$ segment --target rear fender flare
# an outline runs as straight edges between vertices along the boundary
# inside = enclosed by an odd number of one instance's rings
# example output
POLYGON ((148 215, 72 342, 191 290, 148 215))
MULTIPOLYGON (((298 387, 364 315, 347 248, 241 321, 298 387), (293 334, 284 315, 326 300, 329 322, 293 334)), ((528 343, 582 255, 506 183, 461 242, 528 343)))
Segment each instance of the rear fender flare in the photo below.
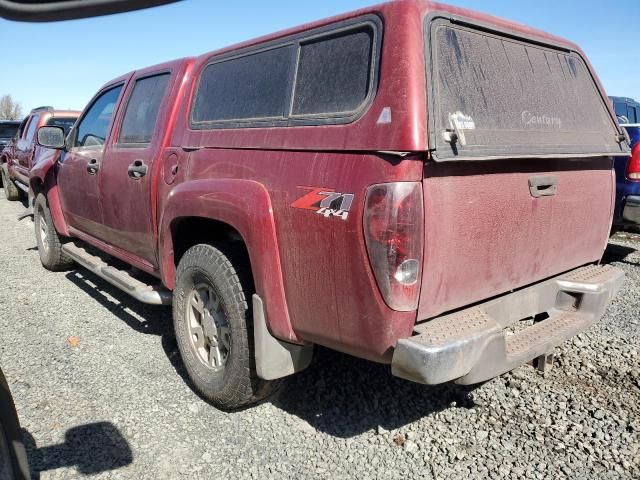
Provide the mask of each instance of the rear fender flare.
POLYGON ((196 217, 219 221, 231 226, 239 233, 244 241, 249 254, 256 293, 265 300, 267 323, 270 331, 274 336, 286 341, 297 343, 302 342, 292 329, 285 294, 283 277, 271 202, 268 192, 262 184, 251 180, 235 179, 210 179, 189 181, 176 186, 170 193, 164 206, 160 226, 159 247, 162 278, 168 288, 173 289, 175 284, 175 269, 174 250, 172 234, 173 228, 181 218, 196 217))

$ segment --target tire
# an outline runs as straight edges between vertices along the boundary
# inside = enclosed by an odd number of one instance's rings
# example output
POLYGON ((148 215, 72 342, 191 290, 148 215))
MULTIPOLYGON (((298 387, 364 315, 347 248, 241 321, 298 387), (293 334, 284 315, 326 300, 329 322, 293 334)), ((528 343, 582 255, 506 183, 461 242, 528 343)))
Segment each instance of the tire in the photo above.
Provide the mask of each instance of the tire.
POLYGON ((173 300, 173 320, 178 347, 189 377, 197 392, 216 407, 226 410, 237 409, 260 401, 273 392, 281 382, 277 381, 270 382, 261 379, 256 375, 253 341, 252 315, 249 306, 252 290, 252 283, 249 275, 243 275, 243 268, 247 265, 246 261, 231 258, 231 249, 204 244, 199 244, 189 249, 182 257, 177 268, 173 300))
POLYGON ((12 201, 16 201, 20 199, 20 191, 13 181, 9 178, 7 165, 5 163, 2 167, 2 179, 3 187, 5 194, 7 200, 12 201))
POLYGON ((47 269, 53 271, 63 271, 71 269, 73 265, 73 260, 62 251, 62 247, 66 239, 58 234, 53 223, 51 214, 46 197, 43 194, 39 194, 35 201, 34 210, 34 224, 38 250, 42 265, 47 269))
POLYGON ((21 430, 16 410, 11 394, 4 376, 0 369, 0 480, 26 480, 30 478, 26 451, 23 443, 21 430))

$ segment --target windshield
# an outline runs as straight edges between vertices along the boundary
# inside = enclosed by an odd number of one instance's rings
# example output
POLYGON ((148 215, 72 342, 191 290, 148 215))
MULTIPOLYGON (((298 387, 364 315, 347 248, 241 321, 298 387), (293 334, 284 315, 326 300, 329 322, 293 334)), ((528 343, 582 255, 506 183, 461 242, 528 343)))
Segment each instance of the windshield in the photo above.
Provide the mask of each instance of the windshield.
POLYGON ((67 135, 69 131, 76 121, 75 117, 53 117, 47 121, 47 126, 57 126, 63 128, 65 136, 67 135))
POLYGON ((0 124, 0 138, 7 139, 11 138, 16 134, 19 127, 19 124, 0 124))
POLYGON ((625 154, 627 146, 618 143, 616 127, 607 107, 584 61, 576 54, 458 25, 453 25, 447 20, 438 20, 433 24, 431 36, 433 49, 432 104, 435 127, 431 133, 435 138, 435 159, 452 159, 470 157, 533 156, 554 154, 571 155, 625 154))

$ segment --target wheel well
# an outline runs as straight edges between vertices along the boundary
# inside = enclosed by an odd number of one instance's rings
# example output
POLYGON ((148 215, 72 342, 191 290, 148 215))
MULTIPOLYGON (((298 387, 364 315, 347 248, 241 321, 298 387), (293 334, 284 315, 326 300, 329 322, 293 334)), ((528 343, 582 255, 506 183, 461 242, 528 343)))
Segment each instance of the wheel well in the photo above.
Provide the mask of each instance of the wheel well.
POLYGON ((230 225, 223 222, 201 217, 186 217, 175 220, 171 228, 174 254, 174 262, 176 267, 181 258, 188 249, 195 245, 204 243, 209 244, 225 244, 231 246, 246 259, 248 264, 249 255, 244 240, 238 231, 230 225))
POLYGON ((39 178, 34 178, 30 179, 30 186, 34 195, 34 199, 37 195, 43 191, 43 183, 41 179, 39 178))

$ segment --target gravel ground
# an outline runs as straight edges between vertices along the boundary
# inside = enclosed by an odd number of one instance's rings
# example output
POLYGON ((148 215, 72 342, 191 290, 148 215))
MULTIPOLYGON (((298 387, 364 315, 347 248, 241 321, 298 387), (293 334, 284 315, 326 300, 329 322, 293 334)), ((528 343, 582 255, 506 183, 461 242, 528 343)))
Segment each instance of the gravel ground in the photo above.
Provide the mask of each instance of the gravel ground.
POLYGON ((611 241, 605 259, 627 271, 627 282, 600 323, 557 350, 556 367, 544 375, 527 366, 471 390, 451 385, 427 387, 393 378, 389 368, 317 348, 315 362, 307 371, 290 379, 278 396, 258 406, 232 413, 220 412, 203 401, 188 387, 172 333, 169 308, 143 306, 84 270, 53 274, 40 267, 31 221, 15 219, 24 207, 0 198, 0 363, 12 388, 25 435, 34 477, 49 478, 256 478, 574 478, 601 479, 640 478, 640 235, 618 235, 611 241))

